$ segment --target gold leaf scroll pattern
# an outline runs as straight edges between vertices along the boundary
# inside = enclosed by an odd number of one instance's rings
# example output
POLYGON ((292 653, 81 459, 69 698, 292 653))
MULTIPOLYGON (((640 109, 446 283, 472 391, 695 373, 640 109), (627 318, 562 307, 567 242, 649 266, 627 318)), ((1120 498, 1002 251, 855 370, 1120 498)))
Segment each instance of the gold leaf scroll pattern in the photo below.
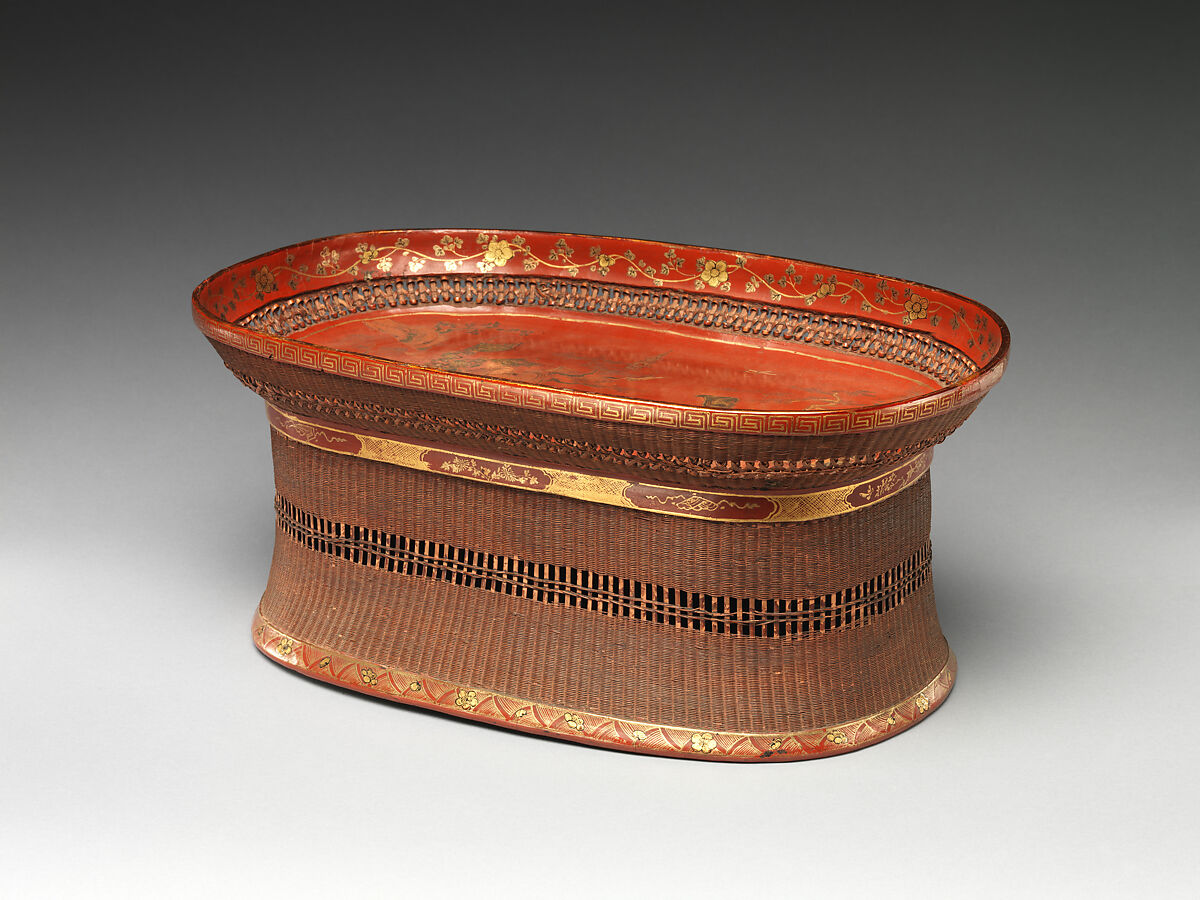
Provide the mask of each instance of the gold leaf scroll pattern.
POLYGON ((680 494, 668 495, 646 494, 645 499, 684 512, 717 512, 729 509, 747 510, 757 508, 758 501, 739 502, 725 499, 715 500, 696 494, 680 494))
POLYGON ((475 235, 475 248, 465 248, 462 236, 444 235, 426 252, 412 246, 408 237, 387 246, 359 242, 351 255, 326 245, 321 251, 321 261, 311 272, 306 264, 293 267, 294 255, 288 254, 283 265, 261 267, 252 273, 258 297, 277 290, 279 276, 289 275, 288 286, 294 289, 312 280, 362 275, 367 281, 382 275, 420 272, 428 262, 438 263, 447 272, 461 271, 468 264, 485 273, 519 258, 525 271, 550 270, 577 276, 584 270, 603 276, 621 262, 629 278, 648 281, 655 286, 686 286, 699 290, 731 291, 734 275, 741 273, 746 294, 765 289, 772 301, 797 300, 809 306, 826 296, 844 305, 855 299, 861 309, 899 317, 904 325, 926 317, 936 327, 944 315, 951 315, 951 329, 965 328, 971 341, 995 345, 995 338, 981 313, 969 320, 965 307, 922 296, 906 285, 900 291, 881 277, 870 292, 859 276, 843 283, 834 272, 811 272, 807 278, 791 263, 781 275, 756 272, 746 254, 732 254, 728 259, 701 255, 690 259, 680 249, 665 247, 662 259, 656 263, 628 249, 619 257, 594 244, 588 248, 586 257, 563 236, 544 257, 537 254, 522 235, 483 231, 475 235), (394 268, 397 261, 407 262, 405 266, 394 268))
POLYGON ((443 461, 431 468, 450 474, 467 476, 473 479, 513 485, 538 485, 542 482, 530 470, 505 463, 493 464, 489 467, 472 458, 461 456, 455 456, 448 460, 443 461))
POLYGON ((906 728, 927 715, 945 699, 954 683, 956 662, 952 653, 944 667, 925 688, 903 701, 874 714, 833 726, 780 734, 758 734, 706 731, 619 719, 595 713, 586 713, 446 682, 359 659, 285 635, 259 614, 253 631, 258 647, 280 662, 315 677, 387 699, 433 707, 487 721, 650 752, 713 758, 799 758, 831 755, 866 746, 906 728))
POLYGON ((722 519, 724 510, 763 508, 763 515, 752 517, 756 521, 806 521, 846 513, 879 502, 911 485, 927 471, 932 460, 932 449, 923 452, 892 471, 860 484, 797 494, 774 494, 763 497, 706 495, 658 486, 642 485, 616 478, 541 467, 513 466, 503 461, 457 454, 446 460, 444 452, 395 439, 340 430, 332 426, 317 429, 327 442, 319 444, 305 437, 296 426, 313 424, 269 405, 267 414, 272 426, 285 436, 329 452, 355 456, 422 471, 433 472, 632 509, 715 520, 744 521, 745 515, 722 519), (331 437, 341 434, 351 435, 356 443, 343 449, 328 442, 331 437), (647 486, 656 493, 644 492, 645 500, 660 502, 662 506, 649 505, 639 496, 647 486))
MULTIPOLYGON (((333 445, 351 445, 351 439, 343 435, 323 429, 302 420, 295 420, 289 424, 289 431, 301 440, 311 443, 321 443, 333 445)), ((357 446, 357 440, 352 443, 357 446)))

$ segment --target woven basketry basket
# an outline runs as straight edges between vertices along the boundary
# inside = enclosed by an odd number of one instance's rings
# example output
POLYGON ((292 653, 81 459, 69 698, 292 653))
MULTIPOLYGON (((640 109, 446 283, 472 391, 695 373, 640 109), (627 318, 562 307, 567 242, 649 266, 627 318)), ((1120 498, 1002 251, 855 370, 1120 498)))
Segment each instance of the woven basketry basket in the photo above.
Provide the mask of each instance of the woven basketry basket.
POLYGON ((276 479, 277 546, 253 633, 267 656, 306 675, 374 695, 513 728, 637 752, 726 760, 786 760, 845 752, 893 735, 930 713, 951 690, 956 665, 937 622, 931 582, 929 466, 933 447, 961 424, 1004 371, 1009 332, 998 316, 967 298, 901 280, 786 259, 637 240, 525 232, 426 230, 350 234, 282 248, 227 268, 199 285, 193 296, 194 319, 236 376, 267 401, 276 479))

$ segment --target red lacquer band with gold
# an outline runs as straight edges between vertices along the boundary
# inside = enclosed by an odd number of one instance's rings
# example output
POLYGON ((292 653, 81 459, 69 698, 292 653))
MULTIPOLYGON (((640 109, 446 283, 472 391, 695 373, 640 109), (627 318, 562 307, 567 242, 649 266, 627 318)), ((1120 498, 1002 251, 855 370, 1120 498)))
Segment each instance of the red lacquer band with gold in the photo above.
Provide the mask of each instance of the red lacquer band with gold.
POLYGON ((580 710, 566 709, 376 664, 288 637, 259 613, 254 624, 255 645, 270 658, 303 675, 375 697, 425 708, 508 728, 606 748, 654 755, 733 762, 784 761, 832 756, 864 748, 908 729, 937 709, 951 692, 958 665, 952 651, 938 674, 920 690, 896 704, 865 717, 800 732, 772 734, 754 734, 708 730, 697 726, 660 724, 623 720, 580 710))
MULTIPOLYGON (((1007 361, 1008 331, 1002 320, 978 302, 917 282, 792 259, 636 239, 523 231, 431 229, 355 233, 299 243, 236 264, 210 277, 193 292, 193 317, 200 330, 214 341, 270 360, 363 381, 594 420, 733 433, 811 435, 867 432, 941 415, 979 399, 1000 379, 1007 361), (261 309, 295 294, 398 277, 453 279, 465 274, 557 278, 565 282, 591 279, 624 286, 691 292, 735 303, 739 311, 711 311, 684 318, 689 322, 744 314, 742 308, 792 310, 888 321, 962 346, 976 371, 969 377, 923 396, 864 408, 808 411, 726 410, 643 402, 633 398, 596 396, 450 371, 437 371, 316 344, 299 344, 262 328, 261 309)), ((775 323, 760 333, 791 336, 791 326, 775 323)))

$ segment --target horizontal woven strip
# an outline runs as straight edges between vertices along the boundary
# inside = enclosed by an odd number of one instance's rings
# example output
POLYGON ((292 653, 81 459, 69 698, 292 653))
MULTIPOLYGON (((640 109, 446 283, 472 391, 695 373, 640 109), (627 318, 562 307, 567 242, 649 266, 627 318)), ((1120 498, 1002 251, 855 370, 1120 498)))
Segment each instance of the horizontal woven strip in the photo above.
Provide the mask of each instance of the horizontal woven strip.
POLYGON ((268 419, 275 430, 290 439, 325 451, 529 491, 542 492, 648 512, 725 522, 807 521, 855 511, 882 501, 915 483, 929 468, 933 452, 927 450, 894 469, 863 482, 826 490, 792 494, 779 492, 747 494, 714 493, 631 481, 444 450, 359 431, 347 430, 331 423, 298 417, 268 405, 268 419))
POLYGON ((713 633, 762 637, 801 636, 860 626, 898 606, 911 592, 923 586, 930 576, 931 545, 927 542, 899 564, 866 581, 837 592, 811 598, 787 600, 722 597, 565 566, 537 562, 338 522, 305 511, 282 497, 276 497, 277 520, 284 533, 311 550, 372 567, 409 576, 430 578, 612 616, 713 633))

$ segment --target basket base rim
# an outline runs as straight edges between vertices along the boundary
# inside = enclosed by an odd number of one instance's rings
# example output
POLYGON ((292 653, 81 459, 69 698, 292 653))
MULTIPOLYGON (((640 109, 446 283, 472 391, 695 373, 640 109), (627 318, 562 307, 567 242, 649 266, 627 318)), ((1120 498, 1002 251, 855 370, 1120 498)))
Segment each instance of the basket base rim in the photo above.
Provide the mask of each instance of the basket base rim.
POLYGON ((838 755, 866 747, 899 734, 924 719, 944 702, 954 685, 957 669, 956 656, 948 649, 945 665, 927 685, 895 705, 854 720, 799 732, 777 733, 731 732, 693 726, 640 722, 556 706, 376 663, 292 637, 272 624, 259 609, 254 618, 253 637, 256 647, 271 660, 305 676, 363 694, 505 728, 608 749, 652 755, 729 762, 791 761, 838 755))

